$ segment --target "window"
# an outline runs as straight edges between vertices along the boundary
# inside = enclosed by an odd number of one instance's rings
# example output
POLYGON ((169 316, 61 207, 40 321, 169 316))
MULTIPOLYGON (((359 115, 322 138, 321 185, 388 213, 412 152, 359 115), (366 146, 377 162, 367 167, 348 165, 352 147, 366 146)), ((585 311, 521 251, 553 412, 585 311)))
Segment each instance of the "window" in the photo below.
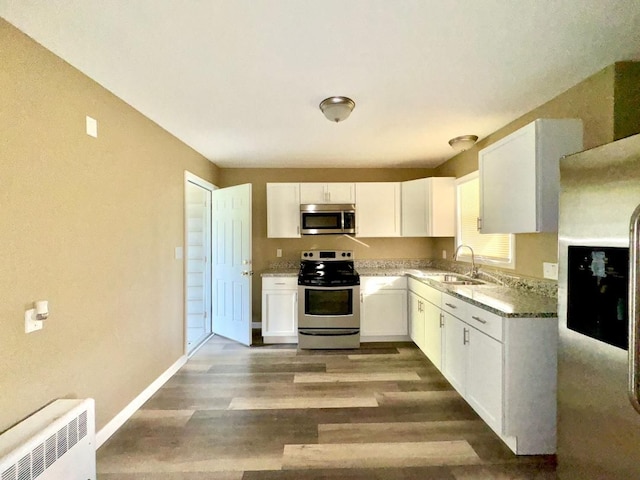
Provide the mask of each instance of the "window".
MULTIPOLYGON (((477 229, 477 219, 479 215, 479 179, 477 171, 456 180, 456 187, 457 206, 456 211, 456 248, 460 245, 469 245, 474 251, 476 263, 505 268, 515 268, 515 236, 511 234, 480 234, 477 229)), ((462 261, 471 261, 471 256, 468 249, 461 249, 458 259, 462 261)))

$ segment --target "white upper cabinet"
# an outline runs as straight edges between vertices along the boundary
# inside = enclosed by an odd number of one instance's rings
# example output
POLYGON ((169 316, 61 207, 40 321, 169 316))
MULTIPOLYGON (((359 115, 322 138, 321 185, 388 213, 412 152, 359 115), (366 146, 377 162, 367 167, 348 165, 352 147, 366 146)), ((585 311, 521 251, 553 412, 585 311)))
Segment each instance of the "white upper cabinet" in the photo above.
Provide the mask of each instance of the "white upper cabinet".
POLYGON ((355 190, 354 183, 300 183, 300 204, 351 204, 355 203, 355 190))
POLYGON ((481 233, 513 233, 556 232, 558 223, 559 161, 562 156, 583 150, 582 123, 580 119, 538 119, 479 152, 480 200, 479 229, 481 233))
POLYGON ((298 183, 266 183, 267 203, 267 238, 300 238, 300 191, 298 183))
POLYGON ((401 187, 400 182, 369 182, 365 183, 356 183, 356 237, 399 237, 401 233, 401 187))
POLYGON ((455 177, 431 177, 402 182, 402 237, 450 237, 455 236, 455 177))

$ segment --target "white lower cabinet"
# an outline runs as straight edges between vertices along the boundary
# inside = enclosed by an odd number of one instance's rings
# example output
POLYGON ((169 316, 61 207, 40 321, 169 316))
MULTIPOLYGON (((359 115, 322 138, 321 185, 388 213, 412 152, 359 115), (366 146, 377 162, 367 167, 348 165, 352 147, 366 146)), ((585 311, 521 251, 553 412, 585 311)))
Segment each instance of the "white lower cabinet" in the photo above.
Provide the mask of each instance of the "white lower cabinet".
POLYGON ((468 327, 469 329, 467 348, 466 377, 466 393, 465 397, 468 402, 494 431, 502 432, 503 399, 502 395, 503 377, 503 360, 502 343, 488 336, 472 327, 468 327))
POLYGON ((264 343, 297 343, 297 320, 298 300, 297 277, 264 277, 262 281, 262 334, 264 343))
POLYGON ((411 339, 422 351, 437 368, 441 370, 442 332, 441 334, 442 322, 440 304, 441 294, 438 290, 409 277, 408 283, 409 295, 409 322, 411 334, 411 339))
POLYGON ((466 390, 467 359, 467 353, 466 346, 468 331, 468 327, 465 323, 448 313, 444 313, 443 343, 442 362, 442 373, 457 391, 463 396, 465 396, 466 390))
POLYGON ((443 326, 443 320, 440 308, 428 301, 424 301, 424 307, 423 305, 424 315, 425 331, 423 347, 422 349, 425 354, 438 369, 441 369, 442 345, 442 335, 441 330, 443 326))
POLYGON ((407 301, 406 276, 393 276, 367 277, 361 277, 361 303, 360 307, 361 327, 361 340, 365 341, 386 340, 408 340, 407 301))
POLYGON ((487 424, 495 430, 501 431, 502 419, 502 344, 448 313, 444 313, 444 342, 443 367, 442 372, 452 385, 468 402, 487 424))
POLYGON ((441 372, 479 415, 515 453, 522 455, 553 454, 556 448, 556 383, 557 361, 557 318, 518 318, 502 317, 443 293, 442 302, 444 316, 442 364, 441 372))
POLYGON ((409 315, 410 337, 413 342, 424 352, 425 348, 425 321, 424 306, 425 300, 414 292, 409 291, 408 295, 409 309, 409 315))

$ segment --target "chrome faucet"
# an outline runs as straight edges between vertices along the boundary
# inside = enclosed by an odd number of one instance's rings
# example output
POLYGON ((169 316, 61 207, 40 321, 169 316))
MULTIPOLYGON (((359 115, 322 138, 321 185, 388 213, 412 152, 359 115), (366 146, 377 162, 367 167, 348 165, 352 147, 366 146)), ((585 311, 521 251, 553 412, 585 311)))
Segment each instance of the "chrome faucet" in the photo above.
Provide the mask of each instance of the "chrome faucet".
POLYGON ((471 264, 472 262, 471 270, 468 275, 472 278, 476 278, 478 275, 478 269, 475 264, 475 257, 474 252, 471 246, 464 244, 460 244, 456 249, 454 255, 454 261, 457 261, 458 257, 459 250, 464 247, 468 248, 470 250, 471 254, 471 264))

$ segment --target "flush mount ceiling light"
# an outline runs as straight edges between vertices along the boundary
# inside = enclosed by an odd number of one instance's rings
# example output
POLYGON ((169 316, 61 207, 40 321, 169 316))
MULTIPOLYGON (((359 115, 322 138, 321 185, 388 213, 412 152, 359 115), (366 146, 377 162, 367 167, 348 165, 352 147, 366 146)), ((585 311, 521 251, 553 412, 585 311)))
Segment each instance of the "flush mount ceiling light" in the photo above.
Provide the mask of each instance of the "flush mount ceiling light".
POLYGON ((340 96, 333 96, 325 99, 318 105, 327 119, 336 123, 344 120, 348 118, 356 103, 348 97, 340 96))
POLYGON ((448 142, 455 151, 459 153, 469 149, 477 142, 479 136, 473 135, 462 135, 464 136, 459 136, 452 139, 448 142))

